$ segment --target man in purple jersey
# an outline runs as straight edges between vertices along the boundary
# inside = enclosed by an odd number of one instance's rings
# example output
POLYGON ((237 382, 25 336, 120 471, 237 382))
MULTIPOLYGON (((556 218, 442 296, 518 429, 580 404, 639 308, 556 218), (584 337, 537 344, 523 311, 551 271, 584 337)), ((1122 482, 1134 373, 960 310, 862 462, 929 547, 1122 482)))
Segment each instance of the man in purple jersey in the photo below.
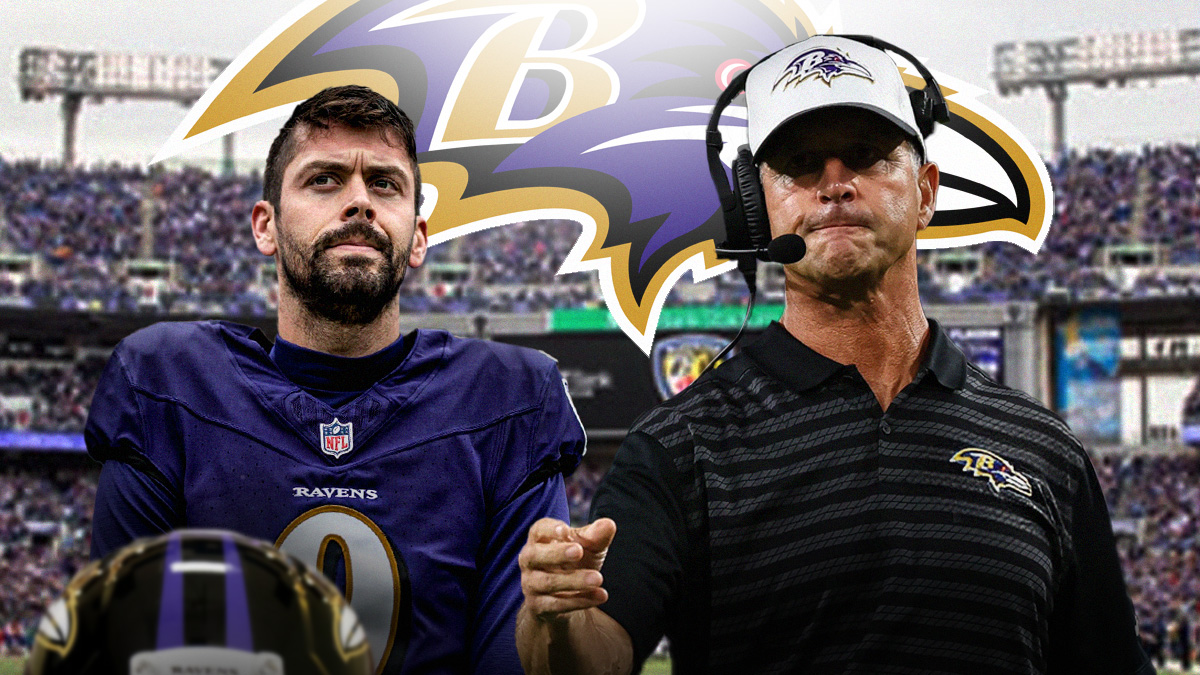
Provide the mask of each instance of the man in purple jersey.
POLYGON ((584 449, 585 437, 554 361, 540 352, 422 330, 400 335, 398 293, 406 268, 422 264, 427 244, 425 219, 417 215, 421 188, 412 123, 393 103, 364 87, 327 88, 298 106, 270 148, 262 197, 250 216, 258 250, 276 259, 279 283, 278 337, 273 343, 257 329, 223 321, 159 324, 137 332, 118 345, 98 385, 84 434, 90 455, 103 463, 93 528, 93 555, 98 558, 136 538, 182 527, 226 528, 270 541, 316 566, 337 582, 363 621, 379 673, 521 673, 513 640, 514 620, 521 598, 516 557, 530 524, 543 517, 569 517, 562 476, 575 468, 584 449))

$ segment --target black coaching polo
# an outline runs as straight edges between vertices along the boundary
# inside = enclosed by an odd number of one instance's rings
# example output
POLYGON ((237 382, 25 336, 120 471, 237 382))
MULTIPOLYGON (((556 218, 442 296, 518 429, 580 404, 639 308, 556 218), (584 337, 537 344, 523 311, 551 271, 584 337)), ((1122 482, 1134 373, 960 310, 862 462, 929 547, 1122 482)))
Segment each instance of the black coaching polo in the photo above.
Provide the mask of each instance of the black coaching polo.
POLYGON ((974 368, 935 322, 930 322, 932 337, 925 364, 885 412, 856 368, 820 356, 775 323, 741 354, 636 422, 593 500, 592 518, 611 517, 618 529, 602 571, 610 598, 601 608, 629 631, 639 663, 666 633, 678 672, 879 674, 1154 673, 1136 638, 1133 611, 1122 579, 1106 506, 1087 455, 1061 420, 1021 392, 998 385, 974 368))

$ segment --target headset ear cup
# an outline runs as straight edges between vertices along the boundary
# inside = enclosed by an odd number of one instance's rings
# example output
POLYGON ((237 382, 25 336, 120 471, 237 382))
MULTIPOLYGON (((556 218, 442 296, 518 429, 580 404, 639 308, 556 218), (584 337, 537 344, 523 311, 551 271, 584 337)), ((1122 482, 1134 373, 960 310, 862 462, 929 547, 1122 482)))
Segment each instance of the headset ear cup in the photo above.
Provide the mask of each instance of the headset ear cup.
POLYGON ((738 197, 744 217, 747 238, 752 248, 765 249, 771 241, 770 228, 766 213, 762 188, 758 169, 753 160, 753 155, 748 145, 742 145, 733 164, 733 171, 738 197))
POLYGON ((919 130, 924 137, 928 137, 934 130, 933 107, 933 102, 931 98, 924 89, 916 89, 909 92, 910 101, 919 130))

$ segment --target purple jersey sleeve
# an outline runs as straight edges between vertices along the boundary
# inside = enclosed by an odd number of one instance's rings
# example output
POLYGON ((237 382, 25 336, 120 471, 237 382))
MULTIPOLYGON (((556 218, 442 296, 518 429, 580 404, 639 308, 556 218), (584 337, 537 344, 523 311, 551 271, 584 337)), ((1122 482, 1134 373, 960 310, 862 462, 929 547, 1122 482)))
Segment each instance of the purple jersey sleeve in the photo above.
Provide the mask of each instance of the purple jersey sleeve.
POLYGON ((139 396, 131 384, 118 347, 110 359, 99 381, 92 403, 84 433, 88 453, 95 459, 104 463, 98 486, 92 532, 91 554, 93 558, 102 557, 139 537, 162 533, 174 528, 180 521, 178 498, 168 469, 151 462, 146 451, 150 436, 145 433, 145 417, 139 396))
POLYGON ((558 474, 519 496, 495 516, 483 553, 485 560, 481 568, 479 605, 472 628, 472 673, 524 673, 514 644, 515 618, 523 599, 517 558, 533 523, 545 516, 568 521, 569 511, 562 474, 558 474))
POLYGON ((179 521, 175 496, 144 473, 121 461, 109 460, 102 467, 97 490, 92 530, 91 557, 98 560, 137 538, 163 533, 174 529, 179 521))
POLYGON ((481 551, 479 604, 472 627, 472 671, 478 673, 523 673, 515 645, 515 619, 523 599, 517 558, 532 525, 544 516, 569 521, 569 507, 565 491, 564 474, 569 474, 578 464, 586 443, 583 428, 557 369, 551 369, 544 391, 541 410, 530 440, 527 469, 523 475, 514 475, 507 483, 519 486, 492 517, 481 551))

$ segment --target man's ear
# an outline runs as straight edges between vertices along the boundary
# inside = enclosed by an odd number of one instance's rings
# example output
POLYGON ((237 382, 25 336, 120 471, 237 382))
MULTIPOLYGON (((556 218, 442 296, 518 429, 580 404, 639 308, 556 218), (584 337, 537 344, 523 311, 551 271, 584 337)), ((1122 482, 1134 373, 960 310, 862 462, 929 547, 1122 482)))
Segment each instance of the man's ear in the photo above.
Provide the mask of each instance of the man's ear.
POLYGON ((256 245, 261 254, 268 256, 274 256, 277 250, 276 237, 276 219, 275 210, 272 204, 265 200, 260 200, 253 207, 251 217, 252 230, 256 245))
POLYGON ((919 170, 917 181, 920 195, 918 226, 919 231, 927 228, 933 217, 936 207, 936 197, 940 182, 940 170, 935 163, 930 162, 922 166, 919 170))
POLYGON ((418 215, 415 219, 415 224, 409 257, 408 265, 412 268, 418 268, 423 263, 427 250, 428 243, 427 238, 427 223, 425 218, 418 215))

